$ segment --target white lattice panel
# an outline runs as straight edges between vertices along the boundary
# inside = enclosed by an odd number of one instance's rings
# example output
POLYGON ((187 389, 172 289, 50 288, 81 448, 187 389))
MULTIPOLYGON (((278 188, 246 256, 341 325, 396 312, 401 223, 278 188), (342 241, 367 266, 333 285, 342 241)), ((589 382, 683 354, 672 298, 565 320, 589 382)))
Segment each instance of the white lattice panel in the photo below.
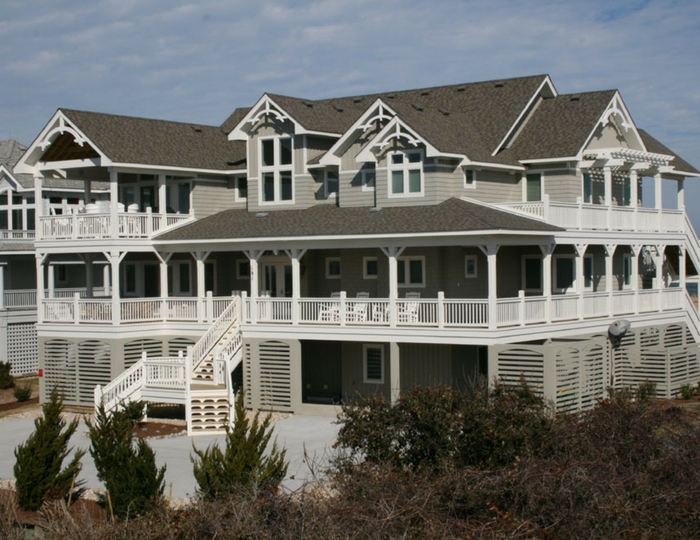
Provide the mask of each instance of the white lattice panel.
POLYGON ((11 365, 11 375, 18 376, 37 373, 38 369, 38 343, 36 327, 35 323, 16 323, 7 325, 7 360, 11 365))

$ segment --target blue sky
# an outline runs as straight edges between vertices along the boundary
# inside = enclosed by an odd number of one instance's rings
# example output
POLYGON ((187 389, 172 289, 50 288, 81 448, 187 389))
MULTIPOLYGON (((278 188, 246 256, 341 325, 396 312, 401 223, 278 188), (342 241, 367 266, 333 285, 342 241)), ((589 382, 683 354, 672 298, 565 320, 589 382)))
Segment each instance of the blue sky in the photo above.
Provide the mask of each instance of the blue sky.
MULTIPOLYGON (((0 14, 0 63, 3 77, 0 105, 0 139, 13 138, 28 145, 57 108, 61 107, 220 125, 235 107, 252 105, 265 91, 312 99, 546 73, 550 74, 560 93, 618 88, 636 123, 700 169, 700 2, 665 0, 587 0, 562 2, 545 0, 336 0, 302 1, 199 0, 195 2, 155 0, 62 1, 2 0, 0 14)), ((687 181, 690 199, 700 195, 700 179, 687 181)))

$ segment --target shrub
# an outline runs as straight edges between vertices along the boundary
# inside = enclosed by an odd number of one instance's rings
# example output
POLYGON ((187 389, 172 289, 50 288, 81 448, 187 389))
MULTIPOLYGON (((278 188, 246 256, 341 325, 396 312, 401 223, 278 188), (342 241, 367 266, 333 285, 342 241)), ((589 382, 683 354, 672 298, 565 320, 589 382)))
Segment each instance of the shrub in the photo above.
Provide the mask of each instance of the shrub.
POLYGON ((195 477, 201 494, 209 501, 238 491, 253 491, 277 487, 286 474, 288 465, 285 460, 286 449, 279 450, 275 441, 267 454, 265 453, 274 430, 270 425, 271 420, 269 414, 261 422, 257 411, 251 423, 247 417, 244 405, 244 393, 240 391, 235 404, 235 422, 233 428, 227 428, 226 439, 226 446, 223 452, 215 442, 205 450, 200 450, 193 446, 196 456, 192 456, 195 477))
POLYGON ((8 362, 4 362, 0 361, 0 389, 6 389, 14 387, 14 378, 10 374, 11 368, 11 364, 8 362))
POLYGON ((695 387, 689 384, 684 384, 680 389, 680 393, 682 398, 686 400, 689 400, 693 398, 695 394, 695 387))
MULTIPOLYGON (((446 387, 423 388, 417 387, 404 393, 392 407, 383 396, 361 397, 356 402, 343 404, 339 419, 341 425, 336 446, 348 449, 352 457, 359 457, 372 463, 388 463, 395 467, 415 470, 420 468, 437 469, 443 466, 488 468, 508 464, 527 455, 543 444, 551 424, 551 417, 543 401, 523 382, 516 387, 497 384, 491 390, 483 380, 462 391, 446 387)), ((342 466, 342 456, 335 465, 342 466)))
POLYGON ((14 452, 16 459, 14 470, 19 505, 26 510, 38 510, 45 499, 56 499, 65 497, 68 493, 72 483, 81 470, 80 461, 85 452, 81 450, 76 451, 68 466, 61 470, 64 460, 70 452, 68 442, 77 429, 78 421, 74 420, 68 425, 61 417, 63 406, 63 398, 55 388, 50 395, 49 401, 42 406, 43 417, 35 419, 35 430, 24 443, 19 445, 14 452))
POLYGON ((99 479, 103 481, 109 493, 113 512, 117 517, 126 518, 130 515, 142 515, 161 502, 164 484, 165 465, 159 470, 156 465, 154 452, 145 440, 137 439, 135 443, 132 439, 133 428, 143 416, 144 404, 140 402, 131 402, 108 414, 102 405, 96 412, 94 424, 86 420, 91 442, 90 453, 93 458, 99 479))
POLYGON ((14 396, 18 402, 23 402, 27 401, 31 398, 32 388, 30 384, 25 384, 27 385, 16 386, 14 390, 14 396))

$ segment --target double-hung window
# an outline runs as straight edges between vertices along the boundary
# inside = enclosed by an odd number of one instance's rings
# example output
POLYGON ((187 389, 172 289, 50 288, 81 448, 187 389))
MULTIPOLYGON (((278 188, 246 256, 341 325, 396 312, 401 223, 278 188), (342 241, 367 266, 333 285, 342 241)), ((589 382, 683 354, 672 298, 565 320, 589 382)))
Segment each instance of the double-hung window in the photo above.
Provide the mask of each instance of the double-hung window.
POLYGON ((425 257, 421 256, 417 257, 403 257, 397 260, 397 279, 399 287, 425 287, 425 257))
POLYGON ((338 171, 326 171, 324 186, 325 184, 325 197, 329 198, 334 195, 337 199, 339 190, 339 180, 338 171))
POLYGON ((363 346, 363 379, 364 383, 384 384, 384 360, 383 345, 365 344, 363 346))
POLYGON ((526 175, 526 201, 529 202, 542 201, 542 178, 540 173, 530 173, 526 175))
POLYGON ((554 286, 555 292, 563 293, 575 291, 576 287, 575 268, 575 257, 572 255, 563 255, 559 256, 554 256, 554 286))
POLYGON ((527 292, 542 292, 542 257, 535 255, 525 255, 522 260, 522 288, 527 292))
POLYGON ((464 172, 465 187, 467 188, 474 189, 476 186, 476 171, 473 169, 465 169, 464 172))
POLYGON ((423 181, 422 174, 423 156, 421 150, 403 150, 392 153, 388 156, 389 164, 390 190, 390 196, 398 197, 401 196, 418 196, 423 195, 423 181))
POLYGON ((292 139, 288 137, 277 137, 279 138, 261 139, 260 152, 261 202, 266 203, 293 201, 294 196, 293 189, 293 164, 292 139))
POLYGON ((590 205, 593 201, 593 190, 592 175, 589 173, 583 173, 583 202, 590 205))
POLYGON ((374 191, 376 183, 376 174, 374 166, 368 166, 362 169, 361 174, 362 191, 374 191))

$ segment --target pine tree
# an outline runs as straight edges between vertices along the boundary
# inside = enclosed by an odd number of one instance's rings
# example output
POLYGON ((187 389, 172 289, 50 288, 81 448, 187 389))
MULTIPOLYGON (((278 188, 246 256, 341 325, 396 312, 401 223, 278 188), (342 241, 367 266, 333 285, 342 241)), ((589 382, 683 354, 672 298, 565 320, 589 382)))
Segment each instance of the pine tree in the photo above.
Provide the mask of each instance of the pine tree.
POLYGON ((68 442, 77 429, 78 421, 74 420, 67 425, 61 417, 63 406, 63 398, 55 388, 50 395, 49 401, 42 406, 43 416, 35 420, 35 430, 24 443, 19 445, 14 452, 16 459, 14 470, 19 505, 26 510, 38 510, 45 499, 63 498, 67 495, 71 486, 81 469, 80 461, 85 453, 82 449, 77 451, 65 469, 61 470, 64 460, 72 450, 68 448, 68 442))
POLYGON ((99 478, 104 484, 109 493, 113 511, 116 516, 123 518, 133 515, 142 515, 158 503, 162 496, 164 488, 164 478, 166 467, 157 468, 153 451, 146 441, 138 438, 135 444, 132 440, 133 429, 143 415, 143 403, 132 402, 107 415, 102 405, 96 412, 94 424, 86 420, 91 441, 90 453, 93 458, 99 478))
POLYGON ((246 415, 243 392, 240 392, 235 403, 235 425, 227 430, 225 451, 221 450, 216 443, 204 450, 194 449, 196 456, 191 457, 194 467, 194 475, 201 493, 205 499, 211 500, 236 490, 255 490, 276 487, 285 477, 288 465, 285 460, 286 449, 279 450, 275 440, 267 456, 265 452, 274 430, 270 427, 271 418, 268 414, 261 423, 258 411, 251 422, 246 415))

